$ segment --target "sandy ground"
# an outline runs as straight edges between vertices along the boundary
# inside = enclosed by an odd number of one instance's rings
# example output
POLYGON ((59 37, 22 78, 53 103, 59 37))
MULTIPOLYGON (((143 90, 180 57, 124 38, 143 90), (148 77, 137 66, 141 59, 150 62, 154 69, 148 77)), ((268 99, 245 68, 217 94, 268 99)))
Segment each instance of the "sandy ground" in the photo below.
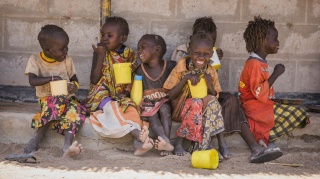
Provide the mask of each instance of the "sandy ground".
POLYGON ((90 178, 94 177, 105 178, 195 178, 273 178, 320 178, 320 150, 308 150, 296 149, 284 150, 284 156, 277 160, 271 163, 259 164, 252 164, 247 161, 250 154, 249 149, 240 149, 232 148, 230 149, 234 156, 232 159, 221 161, 217 170, 197 169, 192 167, 191 162, 191 155, 180 157, 172 155, 164 157, 160 157, 158 151, 154 150, 148 152, 145 156, 137 157, 132 155, 133 151, 131 150, 126 151, 117 149, 113 149, 101 151, 86 150, 84 154, 72 159, 66 159, 62 158, 62 151, 58 148, 41 148, 34 154, 37 158, 38 163, 34 164, 20 163, 4 160, 4 157, 9 154, 21 152, 24 146, 15 144, 0 144, 0 178, 32 178, 36 179, 41 178, 90 178), (299 167, 284 166, 283 164, 299 164, 299 167))

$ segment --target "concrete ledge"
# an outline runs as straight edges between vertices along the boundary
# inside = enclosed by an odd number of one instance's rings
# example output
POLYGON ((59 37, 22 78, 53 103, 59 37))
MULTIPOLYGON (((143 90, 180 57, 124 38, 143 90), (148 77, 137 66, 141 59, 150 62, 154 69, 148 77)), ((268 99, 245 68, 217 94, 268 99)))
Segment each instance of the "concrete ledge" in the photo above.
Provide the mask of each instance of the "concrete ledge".
MULTIPOLYGON (((35 103, 22 103, 0 102, 0 142, 5 143, 11 143, 26 144, 31 138, 35 130, 31 128, 31 120, 33 116, 39 109, 38 105, 35 103)), ((295 129, 290 136, 282 136, 277 142, 277 146, 284 148, 319 148, 320 144, 320 132, 319 128, 320 124, 320 113, 309 113, 311 117, 311 123, 302 129, 295 129)), ((76 140, 83 144, 86 148, 96 150, 101 150, 114 148, 127 149, 132 148, 132 137, 129 135, 118 139, 104 138, 101 137, 95 132, 87 117, 87 119, 76 137, 76 140)), ((62 147, 64 140, 63 136, 56 134, 53 130, 49 130, 46 134, 43 141, 40 144, 40 146, 53 147, 62 147)), ((248 148, 246 144, 239 134, 227 134, 225 137, 228 147, 248 148)), ((171 133, 171 141, 173 142, 176 137, 175 132, 181 124, 173 121, 171 133)), ((217 140, 213 140, 213 146, 217 146, 217 140)))

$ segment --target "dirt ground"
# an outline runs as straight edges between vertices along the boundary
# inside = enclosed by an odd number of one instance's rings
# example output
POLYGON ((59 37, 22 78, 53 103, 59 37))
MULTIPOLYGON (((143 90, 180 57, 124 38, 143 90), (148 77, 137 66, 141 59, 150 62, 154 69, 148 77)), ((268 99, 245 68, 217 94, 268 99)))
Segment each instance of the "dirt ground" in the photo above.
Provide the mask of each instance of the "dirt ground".
POLYGON ((90 178, 94 177, 105 178, 195 178, 272 178, 320 178, 320 149, 316 150, 289 149, 284 151, 284 156, 272 163, 254 164, 249 163, 248 158, 250 154, 249 149, 242 149, 232 148, 230 149, 234 156, 232 159, 221 161, 217 170, 197 169, 192 167, 191 162, 191 155, 187 155, 182 157, 172 155, 164 157, 160 157, 158 151, 153 150, 141 157, 132 156, 133 150, 126 151, 117 149, 113 149, 101 151, 86 150, 84 154, 74 159, 66 159, 62 158, 62 151, 58 148, 41 148, 34 154, 38 162, 34 164, 20 163, 4 160, 4 157, 9 154, 21 152, 24 146, 15 144, 6 144, 0 143, 0 178, 32 178, 36 179, 41 178, 90 178), (283 164, 299 164, 299 167, 286 166, 283 164))

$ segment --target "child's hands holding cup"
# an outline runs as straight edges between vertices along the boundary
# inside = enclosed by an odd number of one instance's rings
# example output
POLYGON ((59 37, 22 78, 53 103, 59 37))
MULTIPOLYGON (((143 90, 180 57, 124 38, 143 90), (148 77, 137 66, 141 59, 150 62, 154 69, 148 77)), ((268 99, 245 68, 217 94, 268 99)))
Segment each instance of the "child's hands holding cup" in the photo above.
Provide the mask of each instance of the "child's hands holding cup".
POLYGON ((184 78, 187 78, 185 79, 190 80, 192 86, 193 84, 193 86, 199 83, 200 79, 199 74, 187 74, 187 76, 186 74, 184 78))

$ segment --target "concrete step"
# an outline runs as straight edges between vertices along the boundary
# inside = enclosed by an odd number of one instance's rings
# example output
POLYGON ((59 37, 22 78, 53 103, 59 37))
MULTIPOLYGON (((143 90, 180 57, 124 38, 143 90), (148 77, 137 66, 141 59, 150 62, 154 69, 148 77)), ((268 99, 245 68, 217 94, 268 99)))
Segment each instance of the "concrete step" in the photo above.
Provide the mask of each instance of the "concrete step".
MULTIPOLYGON (((31 138, 35 130, 31 128, 31 120, 34 114, 39 110, 39 106, 35 103, 0 102, 0 142, 5 143, 11 143, 26 144, 31 138)), ((309 113, 311 123, 302 129, 298 128, 288 135, 281 137, 276 143, 279 147, 286 148, 314 148, 318 149, 320 145, 320 113, 309 113)), ((132 148, 132 137, 129 135, 118 139, 104 138, 101 137, 95 132, 87 117, 87 119, 76 137, 76 139, 88 149, 101 150, 115 148, 125 149, 132 148)), ((62 147, 64 140, 63 136, 57 134, 49 129, 39 147, 62 147)), ((248 148, 246 144, 239 134, 227 134, 225 137, 228 147, 248 148)), ((171 140, 173 143, 176 137, 175 131, 179 128, 180 123, 174 122, 172 123, 171 140)), ((217 140, 213 140, 213 146, 217 146, 217 140)), ((151 130, 151 136, 154 134, 151 130)))

